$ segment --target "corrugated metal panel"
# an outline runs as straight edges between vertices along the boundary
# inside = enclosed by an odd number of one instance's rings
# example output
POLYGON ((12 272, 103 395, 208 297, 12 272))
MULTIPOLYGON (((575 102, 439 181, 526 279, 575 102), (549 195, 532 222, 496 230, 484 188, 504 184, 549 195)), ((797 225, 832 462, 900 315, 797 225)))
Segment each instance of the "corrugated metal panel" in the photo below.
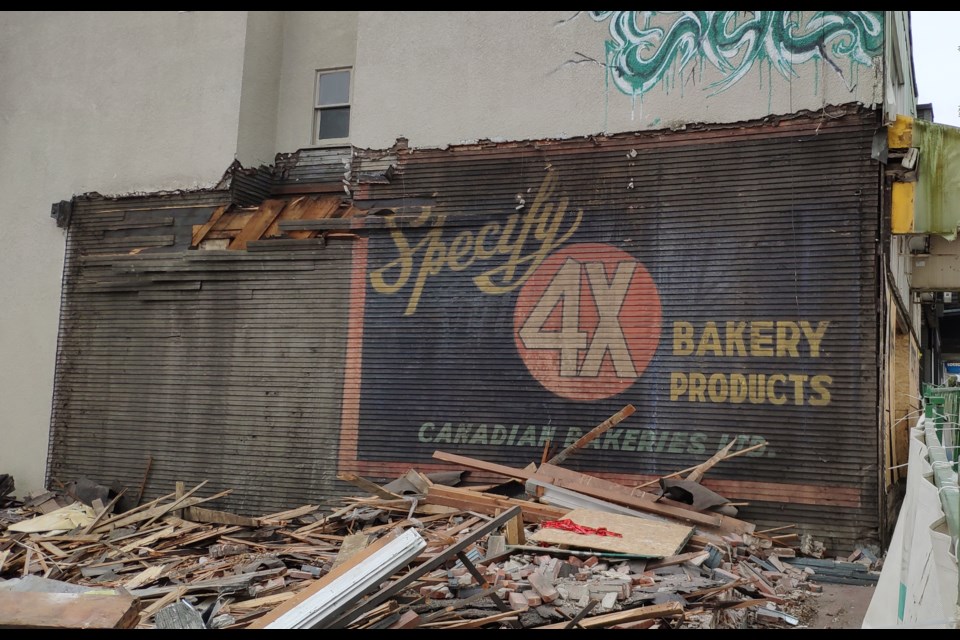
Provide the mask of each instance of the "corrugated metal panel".
POLYGON ((356 203, 429 204, 432 217, 404 219, 395 231, 367 230, 362 332, 350 349, 361 355, 359 397, 345 397, 346 434, 353 428, 357 445, 342 452, 341 464, 372 475, 428 463, 435 448, 521 466, 540 457, 546 438, 563 446, 629 402, 638 408, 633 418, 571 462, 572 466, 631 482, 695 465, 735 436, 743 447, 766 439, 767 453, 723 463, 707 479, 722 494, 752 503, 743 515, 761 522, 798 523, 841 548, 876 538, 878 523, 876 232, 879 204, 879 168, 869 157, 877 116, 867 112, 835 118, 796 119, 763 126, 402 152, 391 185, 357 185, 356 203), (741 355, 737 329, 761 337, 755 354, 741 355), (642 266, 650 276, 615 289, 617 268, 638 274, 642 266), (749 397, 733 403, 731 388, 746 381, 749 397), (598 371, 587 363, 596 336, 605 334, 590 362, 602 362, 598 371), (693 354, 686 351, 685 331, 696 332, 693 354), (512 248, 517 248, 513 276, 507 269, 512 248), (516 219, 508 240, 502 237, 512 215, 516 219))
POLYGON ((350 168, 353 148, 349 147, 302 149, 294 153, 278 157, 276 164, 278 171, 276 185, 281 186, 299 183, 337 183, 343 181, 350 168))
MULTIPOLYGON (((115 481, 135 489, 141 482, 148 454, 153 460, 146 492, 148 498, 168 492, 176 480, 194 483, 208 478, 212 489, 236 489, 221 505, 244 513, 266 513, 291 503, 310 503, 329 499, 335 474, 336 427, 341 391, 339 368, 329 364, 344 361, 346 289, 332 286, 344 266, 349 270, 349 247, 335 242, 321 250, 256 252, 184 251, 192 225, 206 221, 216 205, 226 203, 226 193, 120 201, 97 199, 77 202, 69 230, 48 475, 64 481, 83 475, 108 484, 115 481), (109 235, 127 231, 112 227, 155 221, 157 226, 128 230, 138 236, 175 235, 177 246, 150 249, 135 255, 96 255, 109 235)), ((140 240, 112 247, 118 252, 139 248, 140 240)))
MULTIPOLYGON (((429 471, 434 448, 522 466, 540 457, 546 437, 559 446, 631 402, 638 410, 629 420, 570 461, 570 466, 631 483, 701 462, 731 437, 770 443, 764 455, 741 457, 711 470, 707 483, 729 497, 752 502, 744 516, 773 524, 797 523, 841 549, 876 537, 878 522, 878 434, 876 233, 880 169, 869 159, 876 114, 855 112, 842 116, 793 119, 753 126, 417 151, 399 150, 390 184, 354 182, 356 208, 402 212, 394 231, 382 217, 353 223, 356 240, 333 240, 326 249, 236 252, 182 252, 180 231, 212 210, 166 214, 160 200, 149 217, 174 216, 173 233, 163 226, 125 230, 135 238, 174 235, 174 244, 120 257, 92 255, 104 247, 104 227, 127 219, 113 204, 77 206, 70 229, 54 424, 53 475, 67 479, 80 472, 137 486, 147 452, 156 458, 149 489, 155 495, 179 479, 238 488, 228 507, 252 513, 340 495, 336 471, 354 470, 379 480, 415 467, 429 471), (673 331, 695 330, 701 349, 688 355, 673 331), (753 400, 729 401, 736 379, 753 386, 753 400), (753 327, 760 338, 757 355, 739 354, 753 327), (724 332, 729 321, 733 337, 714 346, 710 326, 724 332), (586 356, 602 334, 595 377, 586 356)), ((351 175, 364 175, 364 154, 351 175)))
POLYGON ((256 169, 236 170, 231 177, 230 189, 232 203, 242 206, 256 206, 269 197, 274 184, 274 168, 262 166, 256 169))

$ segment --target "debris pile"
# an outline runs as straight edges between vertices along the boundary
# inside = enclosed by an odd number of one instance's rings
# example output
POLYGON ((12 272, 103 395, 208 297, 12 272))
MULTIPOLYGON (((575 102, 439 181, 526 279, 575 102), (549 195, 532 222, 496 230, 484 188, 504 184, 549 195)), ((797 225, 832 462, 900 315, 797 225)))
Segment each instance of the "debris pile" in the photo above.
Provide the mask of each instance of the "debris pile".
POLYGON ((331 513, 314 504, 254 518, 208 508, 229 490, 201 497, 205 482, 120 512, 124 491, 97 493, 89 505, 52 492, 0 510, 0 626, 11 623, 27 627, 254 628, 725 628, 798 626, 805 596, 820 589, 814 580, 836 574, 840 580, 869 581, 876 558, 866 549, 840 563, 818 558, 797 558, 801 540, 790 526, 763 531, 735 516, 736 508, 719 495, 699 492, 699 479, 715 464, 734 456, 727 447, 705 463, 661 481, 662 494, 647 487, 628 487, 558 466, 570 453, 521 469, 438 451, 433 456, 462 470, 426 476, 412 469, 396 481, 382 486, 351 473, 339 477, 370 494, 351 498, 331 513), (503 481, 482 486, 457 486, 465 469, 503 481), (23 617, 24 607, 37 615, 23 617))

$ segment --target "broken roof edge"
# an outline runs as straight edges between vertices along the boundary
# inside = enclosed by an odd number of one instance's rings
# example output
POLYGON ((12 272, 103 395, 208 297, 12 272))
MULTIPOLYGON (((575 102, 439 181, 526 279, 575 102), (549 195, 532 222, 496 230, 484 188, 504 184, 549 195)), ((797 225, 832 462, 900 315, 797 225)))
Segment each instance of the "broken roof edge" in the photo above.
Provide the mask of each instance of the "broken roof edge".
MULTIPOLYGON (((563 144, 624 140, 630 138, 659 136, 694 131, 715 131, 762 127, 777 127, 780 123, 798 120, 813 120, 819 118, 825 121, 838 119, 845 116, 877 111, 876 106, 858 102, 851 102, 838 105, 828 105, 816 110, 802 110, 785 114, 769 114, 760 118, 733 122, 712 123, 704 122, 677 123, 671 126, 654 129, 642 129, 618 132, 601 132, 576 136, 558 136, 507 140, 498 138, 484 138, 443 145, 410 146, 408 139, 402 136, 389 148, 373 148, 353 147, 353 157, 368 160, 383 160, 394 154, 445 151, 451 152, 527 146, 549 146, 563 144)), ((312 150, 304 147, 285 157, 290 157, 312 150)))

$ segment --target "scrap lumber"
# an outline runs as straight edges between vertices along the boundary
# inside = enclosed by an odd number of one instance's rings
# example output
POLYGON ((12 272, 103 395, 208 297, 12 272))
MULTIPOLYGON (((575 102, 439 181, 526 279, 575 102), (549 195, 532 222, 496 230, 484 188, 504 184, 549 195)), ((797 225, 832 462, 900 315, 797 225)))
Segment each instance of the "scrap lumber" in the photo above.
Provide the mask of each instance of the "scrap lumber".
POLYGON ((104 517, 109 514, 112 513, 113 509, 126 492, 126 488, 124 488, 106 505, 99 512, 92 522, 86 527, 82 531, 83 534, 89 534, 104 517))
MULTIPOLYGON (((618 624, 648 619, 681 616, 684 612, 683 606, 677 602, 670 602, 662 604, 640 607, 612 613, 583 618, 579 623, 581 627, 587 629, 608 627, 618 624)), ((536 627, 538 629, 562 629, 567 627, 567 622, 553 624, 536 627)))
POLYGON ((375 483, 354 473, 348 473, 344 472, 337 475, 338 480, 347 482, 365 490, 378 497, 386 499, 401 499, 403 497, 384 489, 375 483))
POLYGON ((534 478, 543 482, 570 489, 595 497, 631 507, 643 511, 708 526, 719 527, 722 521, 719 517, 659 504, 656 500, 656 496, 595 477, 547 464, 539 468, 534 478))
POLYGON ((498 529, 511 519, 517 516, 520 511, 520 507, 512 507, 502 514, 474 531, 430 560, 421 565, 367 599, 355 609, 332 624, 331 628, 341 628, 360 615, 370 610, 401 591, 421 577, 439 566, 449 558, 461 552, 477 540, 491 532, 498 529))
POLYGON ((526 538, 524 528, 522 515, 511 520, 507 523, 505 536, 507 545, 522 545, 526 543, 526 538))
POLYGON ((426 543, 416 530, 410 529, 399 535, 388 535, 382 540, 383 544, 373 544, 355 554, 346 562, 296 597, 287 601, 266 617, 266 621, 259 621, 252 628, 277 629, 301 629, 326 628, 328 624, 385 579, 410 562, 426 547, 426 543))
POLYGON ((695 551, 691 552, 685 553, 665 557, 661 560, 649 563, 646 568, 648 570, 652 570, 665 567, 673 566, 696 560, 696 559, 710 555, 700 551, 695 551))
POLYGON ((433 458, 473 469, 484 471, 494 474, 520 480, 527 480, 533 476, 533 471, 529 471, 522 469, 518 469, 499 464, 441 451, 434 451, 433 458))
POLYGON ((336 568, 344 563, 357 553, 361 551, 365 548, 372 542, 373 536, 369 533, 360 533, 347 536, 343 541, 341 545, 338 553, 331 567, 336 568))
POLYGON ((164 516, 177 507, 183 508, 190 507, 220 498, 229 494, 233 490, 227 490, 206 498, 197 498, 187 497, 169 504, 155 507, 139 513, 128 512, 116 518, 106 520, 95 528, 94 532, 102 531, 106 528, 115 529, 146 521, 148 523, 141 526, 146 526, 164 516))
POLYGON ((138 601, 129 595, 92 593, 58 593, 0 590, 0 628, 47 629, 128 629, 134 627, 138 619, 138 601))
POLYGON ((434 485, 428 489, 427 500, 435 504, 460 508, 465 510, 470 509, 491 515, 513 507, 520 507, 524 520, 528 522, 538 522, 542 520, 552 520, 561 518, 566 512, 565 510, 524 500, 512 499, 497 495, 472 491, 468 489, 447 487, 434 485))
MULTIPOLYGON (((661 477, 657 478, 636 486, 635 488, 641 489, 646 487, 655 485, 659 483, 661 479, 681 477, 698 469, 705 463, 701 463, 661 477)), ((766 441, 761 443, 742 449, 724 456, 720 461, 724 461, 747 454, 760 449, 766 446, 766 441)), ((730 445, 726 447, 728 449, 730 445)))
POLYGON ((180 509, 180 505, 205 485, 209 482, 205 480, 188 492, 184 493, 184 484, 179 481, 176 484, 176 494, 174 502, 162 509, 158 510, 158 512, 145 522, 143 526, 147 527, 154 522, 167 513, 180 509))
POLYGON ((224 511, 214 510, 196 506, 185 509, 185 519, 198 523, 217 524, 234 525, 242 527, 255 527, 259 526, 259 522, 253 518, 238 515, 224 511))
POLYGON ((727 456, 737 440, 733 438, 727 445, 718 451, 706 461, 697 466, 687 475, 685 479, 695 482, 699 482, 703 475, 727 456))
MULTIPOLYGON (((137 621, 144 628, 197 624, 181 618, 187 603, 195 605, 209 628, 242 628, 267 623, 280 607, 303 605, 320 587, 360 565, 350 551, 377 534, 386 540, 413 526, 427 543, 406 568, 376 580, 367 596, 338 598, 324 624, 330 628, 381 629, 403 624, 442 629, 542 626, 561 620, 566 627, 590 600, 598 602, 576 627, 606 626, 635 628, 668 624, 637 610, 666 603, 679 606, 685 615, 669 615, 669 627, 785 626, 795 619, 797 599, 818 587, 806 581, 818 578, 819 567, 792 567, 781 558, 797 556, 803 550, 770 546, 780 529, 753 536, 725 530, 726 540, 707 527, 589 495, 595 482, 571 482, 569 487, 543 482, 537 474, 552 468, 546 463, 544 469, 503 467, 510 477, 527 476, 529 495, 542 493, 542 500, 510 498, 470 488, 432 486, 412 469, 385 490, 393 494, 419 492, 416 498, 350 497, 324 511, 311 504, 253 519, 196 507, 198 514, 238 524, 184 520, 173 515, 180 510, 190 519, 196 502, 214 499, 174 493, 123 513, 107 515, 87 533, 82 533, 92 518, 75 533, 27 534, 2 529, 7 523, 33 520, 43 512, 42 504, 63 499, 53 492, 34 505, 6 509, 0 522, 0 590, 32 587, 42 574, 57 579, 44 582, 70 589, 124 587, 143 603, 137 621), (596 520, 580 521, 587 526, 624 534, 623 542, 640 543, 643 534, 620 531, 616 517, 639 523, 643 531, 664 525, 697 532, 662 560, 638 560, 636 554, 593 549, 532 546, 535 542, 508 545, 529 523, 571 515, 571 510, 594 510, 596 520), (779 605, 760 619, 755 608, 779 605), (507 601, 525 612, 512 611, 507 601), (605 619, 613 613, 627 618, 605 619)), ((561 468, 556 474, 563 481, 583 476, 561 468)), ((311 624, 309 607, 301 608, 303 625, 311 624)), ((610 482, 621 496, 635 492, 610 482)), ((862 562, 839 570, 866 570, 862 562)), ((704 516, 684 504, 684 513, 704 516)), ((486 473, 495 463, 478 462, 486 473)))
POLYGON ((628 404, 619 411, 597 426, 592 429, 582 437, 549 460, 546 463, 559 466, 571 455, 617 425, 635 412, 635 408, 632 404, 628 404))

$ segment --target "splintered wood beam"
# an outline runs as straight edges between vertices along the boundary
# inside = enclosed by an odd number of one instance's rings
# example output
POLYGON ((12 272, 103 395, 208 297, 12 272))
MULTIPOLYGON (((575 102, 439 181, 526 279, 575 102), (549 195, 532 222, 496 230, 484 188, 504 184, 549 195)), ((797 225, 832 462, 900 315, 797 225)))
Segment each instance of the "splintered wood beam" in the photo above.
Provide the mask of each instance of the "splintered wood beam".
POLYGON ((176 500, 172 503, 162 508, 161 511, 144 523, 143 528, 147 527, 167 513, 176 509, 181 505, 191 496, 197 491, 207 484, 208 480, 205 480, 186 493, 182 493, 182 483, 178 483, 176 500))
POLYGON ((519 507, 525 521, 532 522, 537 522, 562 518, 569 510, 558 508, 529 501, 507 498, 499 495, 483 493, 460 488, 456 488, 434 485, 429 488, 426 500, 429 503, 458 508, 465 511, 471 510, 494 515, 500 511, 513 507, 519 507))
POLYGON ((433 457, 436 459, 469 468, 483 471, 511 478, 526 480, 533 476, 533 472, 502 465, 468 457, 441 451, 435 451, 433 457))
POLYGON ((402 499, 402 496, 396 494, 386 490, 375 483, 354 473, 344 472, 337 475, 338 479, 351 484, 365 490, 378 497, 390 500, 402 499))
POLYGON ((110 501, 88 526, 81 531, 81 535, 89 535, 105 516, 112 512, 113 508, 126 492, 126 488, 124 488, 110 501))
POLYGON ((685 479, 694 482, 699 482, 707 471, 724 459, 738 440, 732 439, 727 445, 717 452, 706 461, 697 466, 685 479))
POLYGON ((194 506, 185 509, 186 519, 191 521, 203 523, 233 525, 248 527, 259 527, 259 521, 250 517, 241 516, 228 512, 194 506))
POLYGON ((635 412, 635 408, 632 404, 628 404, 619 411, 597 426, 568 447, 546 462, 553 465, 560 465, 571 455, 597 438, 604 433, 617 425, 635 412))

